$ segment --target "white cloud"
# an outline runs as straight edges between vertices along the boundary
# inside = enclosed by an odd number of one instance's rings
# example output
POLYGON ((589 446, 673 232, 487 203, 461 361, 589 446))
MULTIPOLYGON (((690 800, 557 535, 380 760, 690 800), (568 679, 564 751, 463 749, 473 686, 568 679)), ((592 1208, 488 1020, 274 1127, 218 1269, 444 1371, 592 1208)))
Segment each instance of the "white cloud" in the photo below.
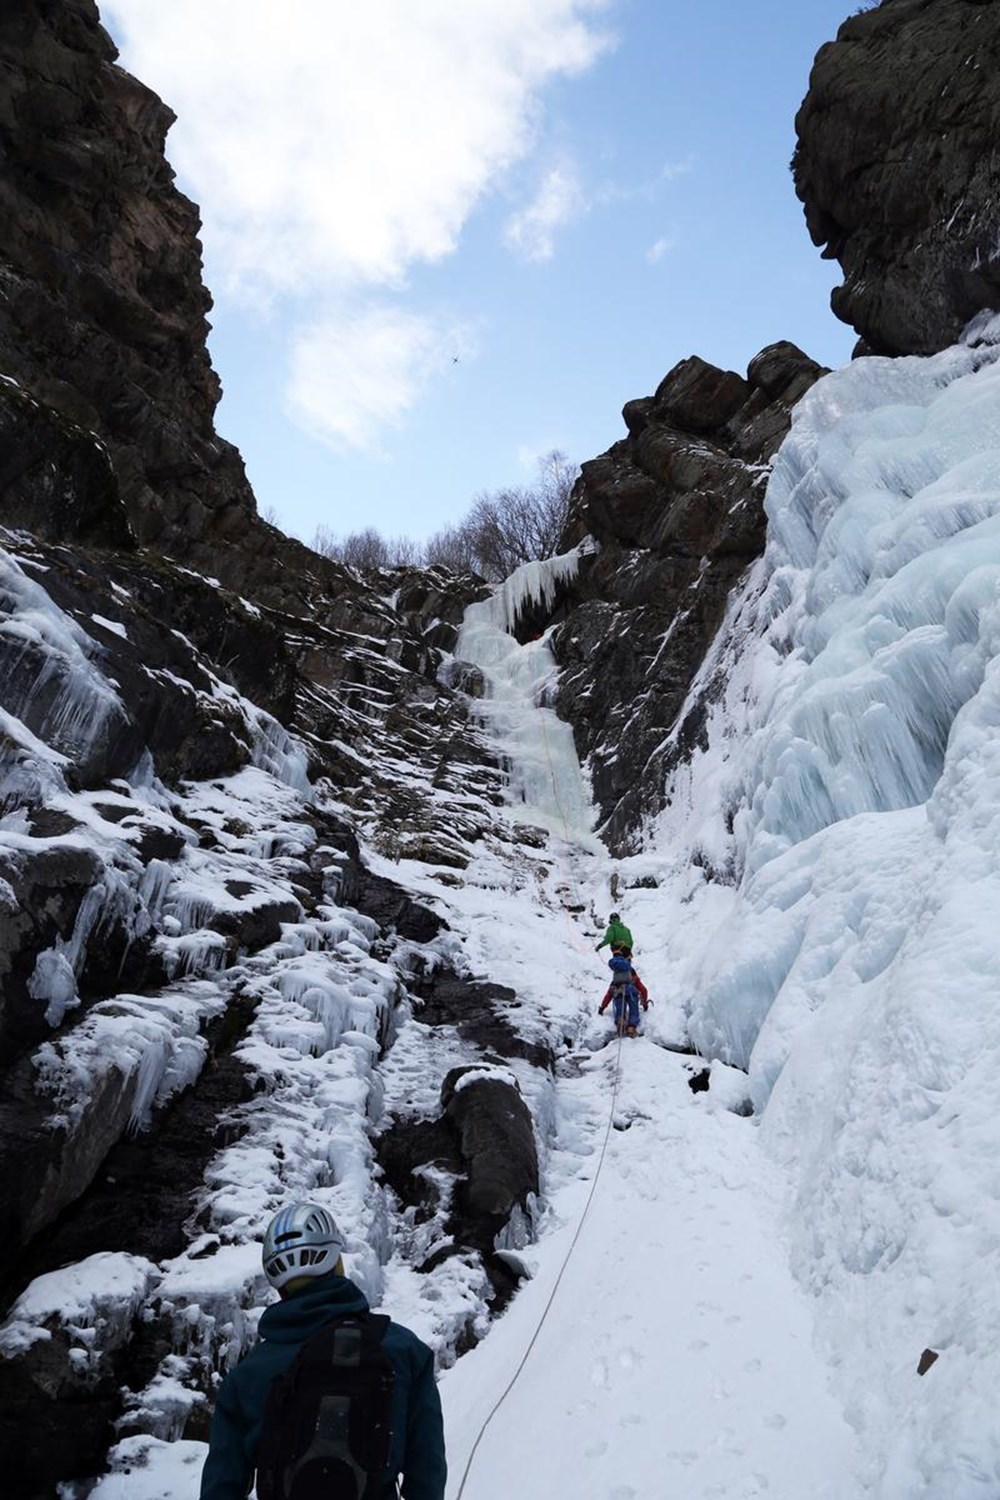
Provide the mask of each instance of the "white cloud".
POLYGON ((670 235, 663 235, 646 251, 646 259, 651 264, 656 264, 671 250, 676 247, 676 239, 670 235))
POLYGON ((308 433, 335 450, 373 447, 382 428, 397 426, 416 403, 427 381, 475 351, 469 328, 434 320, 390 306, 370 306, 357 310, 339 309, 296 331, 293 341, 286 404, 289 416, 308 433))
MULTIPOLYGON (((473 208, 538 144, 539 101, 548 82, 585 72, 612 43, 600 24, 615 0, 281 0, 105 0, 106 21, 122 48, 122 64, 159 93, 179 116, 168 140, 168 156, 202 209, 207 276, 216 296, 254 304, 300 324, 304 299, 341 310, 292 335, 287 406, 300 424, 331 445, 372 446, 382 425, 400 421, 435 371, 443 333, 416 312, 373 310, 369 300, 379 288, 402 294, 410 268, 451 255, 473 208)), ((525 221, 524 243, 540 255, 558 222, 557 204, 525 221)))
POLYGON ((463 224, 477 202, 502 173, 531 149, 538 95, 550 79, 587 70, 609 43, 595 22, 610 0, 313 0, 108 0, 124 37, 123 62, 165 98, 180 117, 170 136, 170 156, 203 207, 205 243, 215 278, 223 273, 229 288, 263 294, 400 283, 410 264, 437 260, 454 250, 463 224))
POLYGON ((543 178, 533 201, 509 220, 505 230, 505 240, 510 247, 527 261, 543 261, 552 258, 556 231, 585 212, 588 205, 575 171, 571 166, 551 169, 543 178))

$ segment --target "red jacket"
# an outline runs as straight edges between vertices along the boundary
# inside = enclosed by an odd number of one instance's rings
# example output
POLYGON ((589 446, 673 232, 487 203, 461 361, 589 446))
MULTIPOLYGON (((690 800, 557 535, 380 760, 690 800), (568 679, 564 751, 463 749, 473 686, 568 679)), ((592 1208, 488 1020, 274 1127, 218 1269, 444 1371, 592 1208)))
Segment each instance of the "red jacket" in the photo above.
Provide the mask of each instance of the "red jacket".
MULTIPOLYGON (((644 1009, 648 1008, 649 1000, 648 991, 633 966, 631 973, 631 982, 635 985, 641 1003, 644 1009)), ((613 985, 608 990, 599 1008, 599 1012, 603 1012, 611 1000, 613 985)))

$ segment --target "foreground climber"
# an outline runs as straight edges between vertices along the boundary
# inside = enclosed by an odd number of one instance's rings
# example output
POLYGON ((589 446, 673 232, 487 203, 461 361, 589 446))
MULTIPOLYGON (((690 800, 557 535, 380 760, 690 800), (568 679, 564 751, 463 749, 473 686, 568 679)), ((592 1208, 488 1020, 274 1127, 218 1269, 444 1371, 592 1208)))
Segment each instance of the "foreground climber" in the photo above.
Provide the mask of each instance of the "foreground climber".
POLYGON ((611 983, 599 1008, 599 1014, 603 1014, 609 1003, 613 1003, 613 1013, 616 1029, 619 1035, 636 1036, 639 1022, 639 1005, 646 1012, 650 1003, 647 989, 632 965, 631 948, 626 946, 614 954, 608 963, 612 974, 611 983))
POLYGON ((313 1203, 296 1203, 277 1214, 266 1230, 263 1248, 264 1273, 283 1299, 265 1310, 259 1324, 260 1340, 222 1382, 218 1393, 201 1488, 201 1500, 246 1500, 256 1468, 257 1500, 391 1500, 401 1476, 403 1500, 444 1500, 446 1472, 442 1416, 430 1349, 404 1326, 370 1313, 363 1292, 343 1274, 344 1240, 331 1214, 313 1203))
POLYGON ((633 939, 630 931, 621 920, 617 911, 610 914, 609 924, 604 936, 600 943, 596 945, 596 951, 600 952, 605 945, 610 945, 613 952, 622 946, 633 947, 633 939))

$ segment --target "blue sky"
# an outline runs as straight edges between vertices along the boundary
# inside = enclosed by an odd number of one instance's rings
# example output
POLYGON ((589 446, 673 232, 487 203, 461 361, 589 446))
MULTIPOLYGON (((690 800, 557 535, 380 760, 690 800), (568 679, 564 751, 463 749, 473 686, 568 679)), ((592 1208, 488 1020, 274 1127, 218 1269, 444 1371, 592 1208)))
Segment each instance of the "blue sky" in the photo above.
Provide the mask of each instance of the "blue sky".
POLYGON ((207 282, 215 298, 211 352, 225 388, 216 427, 242 450, 259 504, 306 541, 321 524, 340 534, 366 526, 422 537, 464 514, 476 492, 530 479, 536 456, 556 446, 580 462, 622 437, 622 403, 652 392, 668 368, 691 353, 739 371, 764 344, 787 337, 828 365, 847 361, 855 336, 829 313, 829 293, 840 274, 810 243, 788 169, 797 111, 815 52, 853 8, 839 0, 698 0, 418 0, 284 0, 116 0, 102 12, 127 67, 160 93, 180 116, 167 141, 180 186, 201 205, 207 282))

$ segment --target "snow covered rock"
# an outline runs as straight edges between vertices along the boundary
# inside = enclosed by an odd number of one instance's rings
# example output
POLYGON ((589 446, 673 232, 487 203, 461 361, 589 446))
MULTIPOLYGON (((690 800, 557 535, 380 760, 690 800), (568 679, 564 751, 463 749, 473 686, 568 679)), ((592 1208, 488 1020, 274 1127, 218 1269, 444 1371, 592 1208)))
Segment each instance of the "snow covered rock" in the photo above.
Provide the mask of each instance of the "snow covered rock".
POLYGON ((28 1496, 52 1492, 66 1473, 81 1473, 101 1465, 111 1423, 120 1405, 120 1388, 126 1371, 129 1347, 138 1313, 157 1276, 152 1263, 126 1254, 98 1254, 69 1269, 40 1277, 18 1298, 0 1329, 0 1444, 5 1456, 5 1484, 12 1494, 28 1496), (66 1421, 67 1408, 73 1408, 74 1421, 66 1421))

